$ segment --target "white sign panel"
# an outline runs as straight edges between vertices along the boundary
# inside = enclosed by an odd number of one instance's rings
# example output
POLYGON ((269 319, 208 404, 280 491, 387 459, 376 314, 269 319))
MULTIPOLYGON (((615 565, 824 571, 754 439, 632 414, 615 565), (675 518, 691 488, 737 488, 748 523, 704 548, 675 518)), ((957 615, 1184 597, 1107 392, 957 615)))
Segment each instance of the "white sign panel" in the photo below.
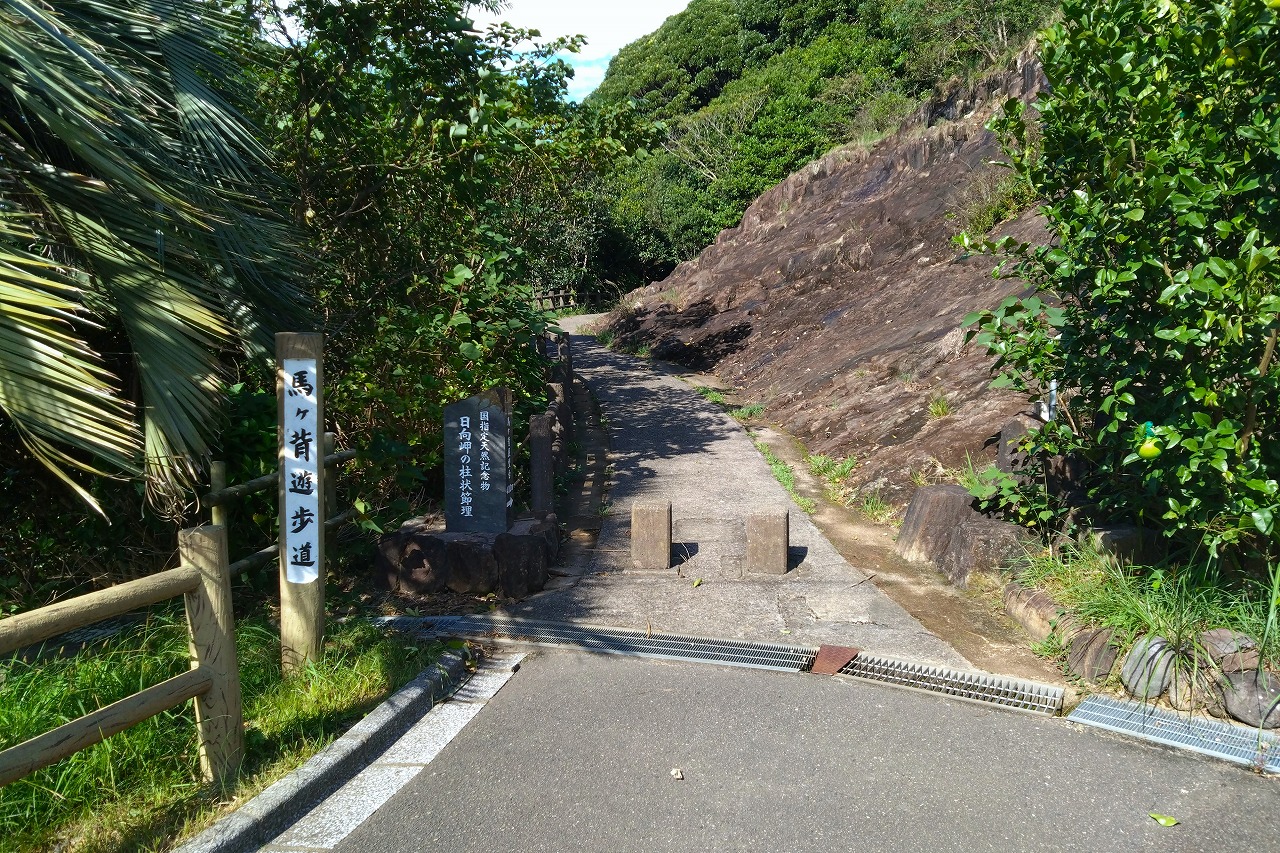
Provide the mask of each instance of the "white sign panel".
POLYGON ((282 462, 285 477, 280 539, 287 564, 287 580, 292 583, 307 584, 318 579, 321 568, 319 564, 319 545, 323 530, 318 473, 323 452, 318 414, 319 390, 316 359, 284 359, 282 363, 284 396, 282 428, 283 447, 282 462))

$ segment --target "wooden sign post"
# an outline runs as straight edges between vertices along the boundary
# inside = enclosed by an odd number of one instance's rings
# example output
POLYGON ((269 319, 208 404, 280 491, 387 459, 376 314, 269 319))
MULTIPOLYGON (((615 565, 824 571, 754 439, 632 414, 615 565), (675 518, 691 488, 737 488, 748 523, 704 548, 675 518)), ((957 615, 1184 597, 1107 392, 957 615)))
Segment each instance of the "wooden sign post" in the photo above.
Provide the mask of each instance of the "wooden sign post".
POLYGON ((279 486, 280 528, 279 547, 282 665, 286 674, 298 671, 309 661, 318 661, 323 651, 325 582, 324 496, 322 359, 323 335, 319 333, 280 333, 276 335, 277 379, 280 430, 279 449, 279 486))

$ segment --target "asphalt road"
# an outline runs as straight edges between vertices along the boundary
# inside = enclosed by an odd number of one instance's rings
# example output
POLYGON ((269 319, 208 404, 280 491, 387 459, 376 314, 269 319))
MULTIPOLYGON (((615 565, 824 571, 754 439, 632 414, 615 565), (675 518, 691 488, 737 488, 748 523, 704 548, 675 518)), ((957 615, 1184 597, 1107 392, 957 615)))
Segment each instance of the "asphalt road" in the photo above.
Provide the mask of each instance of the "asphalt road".
POLYGON ((926 851, 1259 851, 1280 849, 1279 784, 1232 765, 1049 719, 853 680, 564 652, 537 652, 429 765, 336 848, 347 853, 397 853, 401 851, 926 851), (1148 813, 1174 815, 1180 825, 1163 828, 1148 813))

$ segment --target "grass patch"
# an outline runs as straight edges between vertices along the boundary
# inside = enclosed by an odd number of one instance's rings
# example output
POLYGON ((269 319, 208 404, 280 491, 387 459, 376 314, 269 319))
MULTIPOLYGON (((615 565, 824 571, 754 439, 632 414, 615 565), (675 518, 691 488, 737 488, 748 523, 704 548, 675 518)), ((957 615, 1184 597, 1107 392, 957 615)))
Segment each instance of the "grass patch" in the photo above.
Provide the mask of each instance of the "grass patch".
POLYGON ((883 499, 878 491, 873 491, 862 494, 857 509, 863 516, 874 523, 881 524, 891 523, 896 517, 898 512, 894 506, 883 499))
POLYGON ((927 410, 930 419, 942 419, 952 414, 952 408, 950 403, 944 395, 938 394, 930 398, 927 410))
POLYGON ((730 415, 734 418, 740 421, 750 420, 759 417, 764 411, 764 405, 759 403, 753 403, 731 410, 730 415))
POLYGON ((996 225, 1018 214, 1037 203, 1038 199, 1032 187, 1022 175, 1003 170, 984 170, 976 173, 959 206, 948 216, 959 230, 976 236, 986 234, 996 225))
POLYGON ((816 501, 798 494, 795 487, 795 477, 794 472, 789 465, 775 454, 762 442, 753 438, 753 442, 768 464, 774 477, 783 487, 794 502, 807 514, 812 514, 816 509, 816 501))
POLYGON ((709 402, 721 406, 726 406, 726 401, 724 395, 718 390, 703 386, 699 386, 695 388, 696 392, 709 402))
POLYGON ((821 454, 812 454, 805 457, 811 472, 824 480, 839 483, 846 479, 857 467, 856 458, 850 457, 840 460, 821 454))
POLYGON ((954 483, 964 487, 971 492, 975 490, 980 482, 980 477, 970 454, 967 451, 964 464, 956 468, 948 468, 944 466, 936 459, 931 459, 932 466, 919 469, 912 471, 910 478, 911 483, 916 486, 922 488, 929 485, 941 483, 954 483))
POLYGON ((612 329, 606 328, 596 333, 595 338, 600 345, 607 347, 611 347, 615 339, 615 334, 612 329))
POLYGON ((857 467, 857 460, 852 457, 839 460, 824 454, 808 454, 805 459, 811 473, 823 481, 826 495, 828 499, 843 506, 848 506, 852 490, 846 485, 845 481, 857 467))
MULTIPOLYGON (((247 797, 295 768, 439 657, 443 647, 388 636, 363 619, 330 626, 323 659, 287 681, 281 678, 278 632, 262 616, 239 621, 236 634, 246 721, 246 755, 239 784, 224 795, 200 782, 194 712, 189 702, 0 789, 0 833, 6 851, 24 853, 54 849, 83 852, 163 849, 185 829, 211 821, 223 799, 247 797)), ((149 618, 142 626, 107 644, 69 658, 27 662, 8 660, 0 665, 0 748, 6 748, 188 669, 186 626, 180 612, 167 611, 149 618)))
POLYGON ((1280 566, 1272 566, 1270 582, 1250 581, 1229 584, 1183 567, 1153 567, 1123 566, 1083 544, 1028 556, 1015 573, 1021 583, 1046 591, 1053 599, 1085 621, 1115 630, 1126 645, 1144 634, 1157 634, 1169 640, 1174 647, 1189 655, 1202 631, 1224 627, 1246 634, 1258 641, 1264 659, 1274 665, 1280 661, 1280 633, 1277 629, 1276 597, 1280 589, 1280 566))

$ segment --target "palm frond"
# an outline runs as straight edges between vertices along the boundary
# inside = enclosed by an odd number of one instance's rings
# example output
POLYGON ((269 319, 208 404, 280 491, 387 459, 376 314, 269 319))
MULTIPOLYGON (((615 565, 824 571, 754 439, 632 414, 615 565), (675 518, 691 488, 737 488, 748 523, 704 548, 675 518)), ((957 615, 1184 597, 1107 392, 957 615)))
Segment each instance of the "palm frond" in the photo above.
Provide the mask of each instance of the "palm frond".
POLYGON ((223 359, 235 350, 262 355, 276 330, 308 328, 300 236, 283 214, 287 195, 258 132, 239 110, 242 64, 254 52, 243 19, 216 2, 64 0, 43 5, 23 0, 0 0, 0 212, 9 224, 0 241, 0 409, 18 426, 28 450, 52 469, 69 466, 131 474, 143 469, 155 503, 171 503, 192 486, 218 428, 223 359), (138 407, 132 406, 91 345, 95 322, 123 334, 132 357, 122 363, 138 389, 138 407), (42 383, 58 393, 39 395, 42 383))

